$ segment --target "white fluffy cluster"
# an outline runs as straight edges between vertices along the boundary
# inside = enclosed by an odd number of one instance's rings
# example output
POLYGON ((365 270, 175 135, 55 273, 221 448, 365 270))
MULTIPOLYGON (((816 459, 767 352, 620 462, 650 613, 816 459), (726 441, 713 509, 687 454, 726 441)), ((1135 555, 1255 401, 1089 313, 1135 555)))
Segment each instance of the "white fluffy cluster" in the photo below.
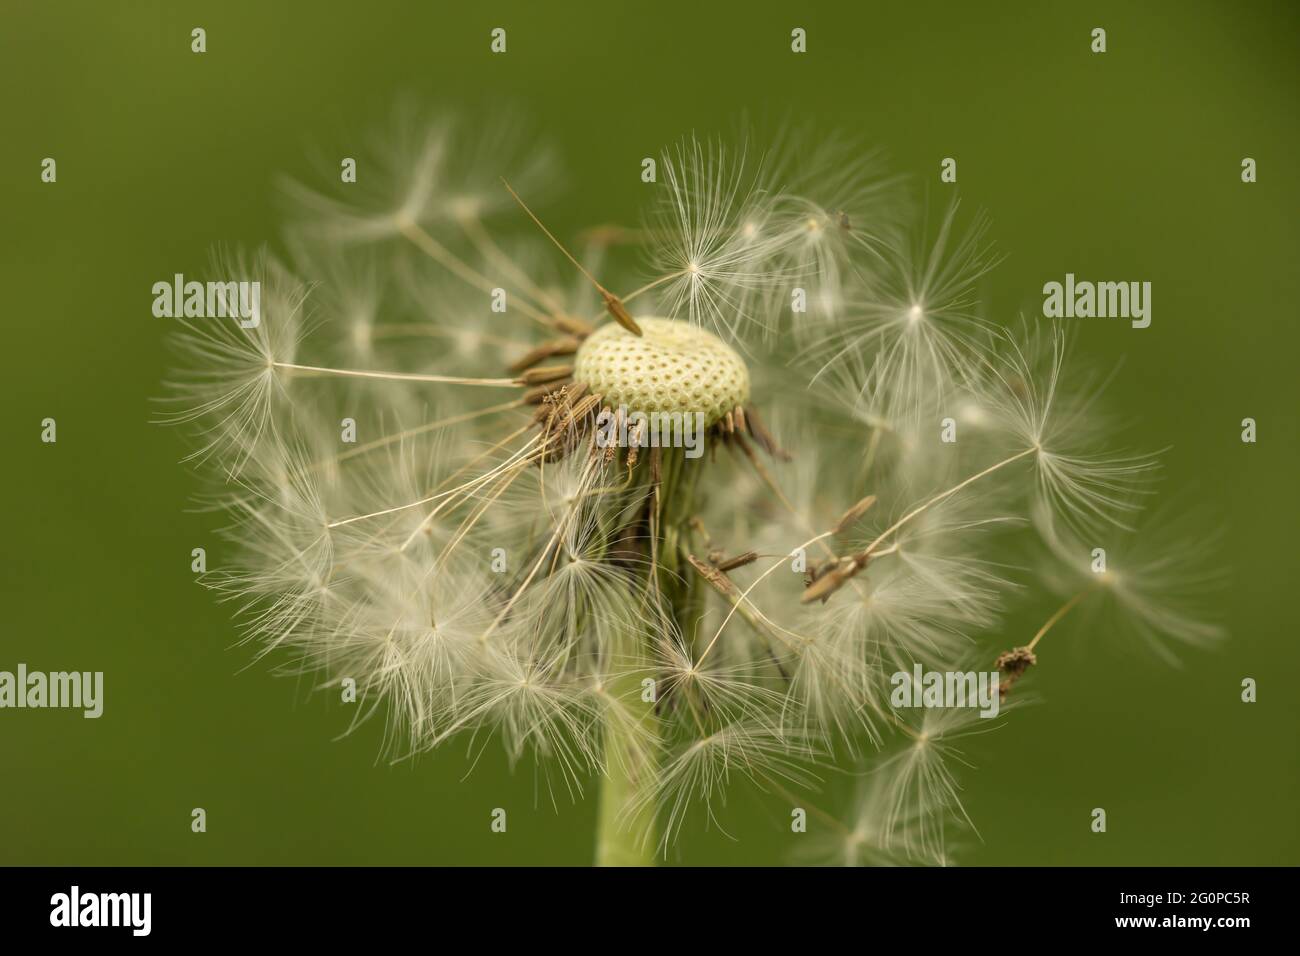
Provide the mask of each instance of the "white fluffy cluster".
POLYGON ((607 320, 601 295, 559 255, 498 185, 502 176, 532 202, 550 181, 543 151, 440 123, 400 125, 394 146, 369 165, 367 193, 297 188, 285 266, 266 256, 220 262, 220 277, 264 280, 262 326, 251 331, 217 320, 196 322, 181 336, 175 419, 198 426, 197 455, 229 520, 234 553, 207 580, 240 607, 246 634, 279 660, 362 689, 358 718, 385 712, 397 753, 498 734, 512 758, 532 754, 576 795, 589 775, 636 787, 615 821, 652 845, 670 840, 696 799, 718 806, 729 780, 799 788, 825 753, 864 752, 875 774, 830 855, 850 861, 946 860, 952 833, 970 829, 953 776, 961 735, 984 727, 973 711, 899 713, 889 710, 889 675, 914 665, 981 670, 1018 639, 1000 633, 1003 610, 1033 579, 1000 558, 1035 526, 1068 573, 1050 575, 1050 585, 1111 603, 1148 641, 1205 643, 1216 634, 1167 584, 1191 549, 1167 549, 1153 578, 1112 574, 1100 591, 1074 580, 1093 546, 1140 517, 1151 458, 1109 453, 1093 386, 1068 372, 1062 336, 1003 327, 982 317, 972 291, 992 263, 979 219, 963 233, 954 204, 931 233, 908 232, 905 196, 853 144, 805 135, 760 157, 691 141, 667 152, 644 237, 648 272, 623 274, 607 266, 608 229, 574 251, 640 323, 641 338, 607 320), (738 430, 719 453, 689 463, 666 453, 652 465, 591 453, 584 425, 563 403, 533 404, 509 367, 542 345, 550 379, 644 411, 704 411, 711 425, 739 406, 763 415, 776 439, 769 453, 738 430), (506 313, 488 307, 494 289, 506 290, 506 313), (812 580, 836 585, 807 599, 812 580))

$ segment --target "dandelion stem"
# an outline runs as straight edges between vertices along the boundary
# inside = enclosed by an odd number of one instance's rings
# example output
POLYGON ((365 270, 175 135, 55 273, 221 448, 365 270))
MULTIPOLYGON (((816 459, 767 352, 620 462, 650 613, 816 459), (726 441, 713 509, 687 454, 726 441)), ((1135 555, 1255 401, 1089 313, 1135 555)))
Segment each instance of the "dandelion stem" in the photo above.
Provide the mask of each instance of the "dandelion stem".
POLYGON ((507 349, 516 349, 525 350, 531 347, 529 343, 481 332, 439 327, 428 323, 411 322, 405 323, 394 322, 378 324, 372 327, 371 336, 378 339, 425 336, 449 339, 460 339, 467 336, 475 342, 507 349))
POLYGON ((865 479, 869 474, 874 463, 876 454, 881 440, 883 430, 879 425, 871 428, 870 435, 862 467, 862 475, 865 479))
MULTIPOLYGON (((397 220, 398 230, 421 251, 465 282, 484 291, 491 292, 495 285, 491 281, 468 265, 439 242, 417 223, 409 218, 402 217, 397 220)), ((529 317, 551 328, 557 327, 555 320, 543 313, 517 292, 514 298, 514 307, 529 317)))
POLYGON ((1052 614, 1040 628, 1026 647, 1027 650, 1032 651, 1046 633, 1062 619, 1086 596, 1096 589, 1097 585, 1095 584, 1080 591, 1074 595, 1052 614))
POLYGON ((936 495, 914 508, 885 530, 860 553, 860 557, 869 557, 877 553, 877 549, 884 540, 929 508, 949 498, 975 482, 1018 460, 1038 451, 1037 447, 1033 446, 1006 458, 965 479, 956 485, 936 495))
MULTIPOLYGON (((511 467, 525 467, 532 459, 532 455, 524 456, 539 440, 534 437, 516 451, 501 464, 475 478, 444 492, 432 494, 416 501, 387 508, 377 511, 332 521, 326 526, 331 529, 364 520, 381 517, 413 508, 460 493, 468 489, 478 489, 491 481, 499 474, 511 467)), ((531 427, 527 425, 519 429, 505 440, 509 440, 531 427)))
MULTIPOLYGON (((597 866, 653 866, 655 862, 657 804, 654 795, 657 767, 655 755, 646 736, 654 722, 653 709, 647 705, 646 715, 640 719, 621 711, 622 702, 611 704, 604 719, 603 734, 605 767, 600 787, 595 859, 597 866)), ((609 690, 619 701, 640 699, 640 676, 636 670, 627 670, 615 678, 609 690)))
POLYGON ((622 326, 633 334, 639 337, 642 333, 640 328, 624 307, 621 299, 603 286, 559 241, 532 211, 506 180, 502 179, 502 183, 528 216, 584 277, 588 279, 600 294, 610 315, 622 326))
POLYGON ((523 407, 525 403, 521 398, 508 402, 438 420, 388 435, 356 447, 332 457, 317 462, 312 466, 318 468, 333 462, 342 462, 390 444, 443 428, 500 412, 523 407))
POLYGON ((664 275, 650 282, 645 284, 622 297, 624 303, 628 302, 653 289, 661 285, 686 275, 686 270, 680 270, 678 271, 664 275))
POLYGON ((562 312, 562 305, 524 273, 494 241, 477 216, 469 215, 457 218, 460 226, 479 251, 510 276, 519 286, 553 313, 562 312))
MULTIPOLYGON (((740 602, 746 600, 750 592, 778 568, 785 564, 792 556, 788 554, 782 557, 771 565, 743 591, 739 595, 737 603, 733 605, 709 643, 696 661, 694 666, 698 667, 716 644, 726 626, 737 611, 740 602)), ((832 536, 832 532, 828 531, 807 540, 795 550, 805 550, 809 546, 832 536)))
POLYGON ((520 383, 515 379, 508 378, 490 379, 408 373, 380 372, 361 370, 338 369, 279 362, 273 362, 273 366, 277 368, 317 374, 399 381, 404 381, 491 387, 518 387, 520 383))

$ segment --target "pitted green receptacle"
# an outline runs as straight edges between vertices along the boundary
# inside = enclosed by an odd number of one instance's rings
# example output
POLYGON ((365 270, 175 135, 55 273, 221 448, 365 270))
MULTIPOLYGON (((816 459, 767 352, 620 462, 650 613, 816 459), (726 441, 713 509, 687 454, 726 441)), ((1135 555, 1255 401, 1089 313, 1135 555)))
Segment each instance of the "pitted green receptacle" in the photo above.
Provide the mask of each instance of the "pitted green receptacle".
POLYGON ((715 335, 682 321, 663 318, 637 318, 643 334, 640 338, 613 322, 592 333, 577 352, 573 378, 592 392, 603 396, 603 405, 612 408, 625 407, 630 411, 670 413, 704 413, 706 426, 713 426, 729 412, 748 401, 750 384, 748 369, 739 354, 715 335))

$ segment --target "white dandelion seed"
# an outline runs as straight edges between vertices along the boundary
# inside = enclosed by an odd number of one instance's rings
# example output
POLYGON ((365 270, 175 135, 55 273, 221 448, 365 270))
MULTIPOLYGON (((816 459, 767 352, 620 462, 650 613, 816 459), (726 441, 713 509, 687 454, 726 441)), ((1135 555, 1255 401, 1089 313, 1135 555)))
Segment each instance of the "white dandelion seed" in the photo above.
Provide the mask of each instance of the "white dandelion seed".
POLYGON ((899 866, 932 861, 919 856, 920 840, 917 831, 917 808, 904 805, 901 818, 893 814, 894 804, 887 775, 879 772, 865 772, 856 782, 848 809, 842 820, 815 808, 816 818, 810 841, 799 847, 798 860, 812 864, 851 867, 874 866, 899 866), (919 852, 908 855, 907 846, 919 852))
MULTIPOLYGON (((1220 531, 1197 512, 1178 514, 1163 508, 1147 516, 1135 530, 1111 529, 1085 541, 1060 525, 1044 507, 1035 514, 1035 526, 1054 559, 1044 576, 1076 618, 1074 629, 1093 634, 1130 635, 1174 667, 1180 662, 1172 647, 1212 647, 1224 637, 1224 630, 1215 618, 1213 599, 1226 582, 1226 571, 1217 559, 1222 539, 1220 531)), ((1040 632, 1031 644, 1036 645, 1045 632, 1040 632)))
POLYGON ((717 144, 690 139, 663 155, 661 167, 666 193, 649 228, 651 234, 650 255, 655 277, 645 288, 654 289, 662 311, 733 338, 747 334, 754 325, 762 335, 776 330, 757 307, 764 297, 791 275, 774 257, 790 241, 782 225, 773 222, 773 199, 763 177, 762 165, 743 151, 733 154, 717 144))
POLYGON ((1105 383, 1093 384, 1085 379, 1066 386, 1065 365, 1068 352, 1066 335, 1059 325, 1053 325, 1047 334, 1036 330, 1018 339, 1005 331, 994 336, 995 353, 986 367, 986 387, 982 391, 988 408, 1020 443, 1033 449, 1039 499, 1074 527, 1086 530, 1105 523, 1122 525, 1139 509, 1138 499, 1147 492, 1159 466, 1155 455, 1143 453, 1116 453, 1100 450, 1107 422, 1098 416, 1097 405, 1105 383))
POLYGON ((178 319, 183 333, 172 337, 171 344, 185 370, 164 382, 171 394, 163 402, 165 409, 158 419, 167 424, 194 424, 199 443, 191 458, 200 460, 220 452, 221 464, 237 474, 280 416, 289 410, 284 368, 293 363, 300 344, 310 325, 306 314, 308 289, 264 250, 253 257, 220 253, 213 258, 213 274, 259 284, 259 314, 253 326, 236 317, 206 317, 178 319))
POLYGON ((913 249, 898 243, 882 251, 870 277, 851 293, 841 315, 802 351, 805 358, 816 366, 813 382, 829 376, 829 387, 860 407, 858 414, 897 430, 917 422, 965 381, 981 363, 982 341, 990 326, 978 311, 977 284, 998 262, 985 243, 988 221, 980 215, 965 233, 954 238, 957 202, 950 203, 931 242, 913 249))
POLYGON ((935 858, 943 856, 953 835, 968 831, 979 834, 961 799, 962 789, 957 778, 960 768, 974 768, 962 748, 972 737, 995 731, 1002 723, 1002 713, 995 719, 981 719, 979 709, 967 707, 925 708, 920 717, 899 726, 905 731, 901 749, 885 761, 876 772, 884 776, 884 811, 881 825, 887 844, 910 856, 935 858))
POLYGON ((282 183, 297 228, 318 239, 336 243, 364 243, 397 237, 406 225, 434 231, 459 230, 458 223, 483 220, 514 206, 499 188, 499 177, 508 176, 520 186, 542 190, 554 183, 554 161, 551 152, 527 135, 519 123, 508 121, 474 126, 443 117, 431 119, 409 102, 396 107, 389 123, 366 152, 357 157, 357 175, 354 183, 341 184, 337 158, 321 162, 321 178, 333 182, 328 189, 316 189, 286 177, 282 183))

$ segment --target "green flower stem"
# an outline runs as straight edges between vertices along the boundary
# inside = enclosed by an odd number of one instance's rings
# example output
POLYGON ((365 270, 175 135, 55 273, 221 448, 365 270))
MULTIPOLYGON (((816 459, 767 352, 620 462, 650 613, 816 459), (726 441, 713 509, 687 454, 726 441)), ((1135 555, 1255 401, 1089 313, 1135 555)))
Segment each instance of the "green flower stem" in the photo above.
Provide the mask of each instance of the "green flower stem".
MULTIPOLYGON (((636 667, 615 679, 608 691, 615 700, 623 702, 626 710, 612 705, 604 723, 605 771, 599 796, 596 850, 597 866, 654 866, 658 847, 657 804, 654 798, 659 770, 657 749, 657 719, 649 703, 639 717, 637 708, 642 699, 642 680, 651 670, 636 667)), ((703 461, 686 459, 678 449, 665 449, 661 466, 658 554, 659 574, 655 584, 682 634, 690 637, 690 628, 701 612, 697 576, 682 572, 684 562, 682 556, 689 534, 688 523, 695 509, 695 491, 703 461)), ((656 658, 653 646, 635 649, 640 659, 649 666, 656 658)))
MULTIPOLYGON (((605 723, 604 736, 606 771, 600 787, 595 863, 599 866, 654 866, 657 847, 656 804, 653 798, 657 769, 654 751, 646 747, 654 738, 647 739, 645 728, 636 725, 630 712, 616 716, 612 710, 605 723)), ((628 686, 611 688, 611 692, 622 699, 639 701, 640 684, 635 673, 621 682, 628 686)))

